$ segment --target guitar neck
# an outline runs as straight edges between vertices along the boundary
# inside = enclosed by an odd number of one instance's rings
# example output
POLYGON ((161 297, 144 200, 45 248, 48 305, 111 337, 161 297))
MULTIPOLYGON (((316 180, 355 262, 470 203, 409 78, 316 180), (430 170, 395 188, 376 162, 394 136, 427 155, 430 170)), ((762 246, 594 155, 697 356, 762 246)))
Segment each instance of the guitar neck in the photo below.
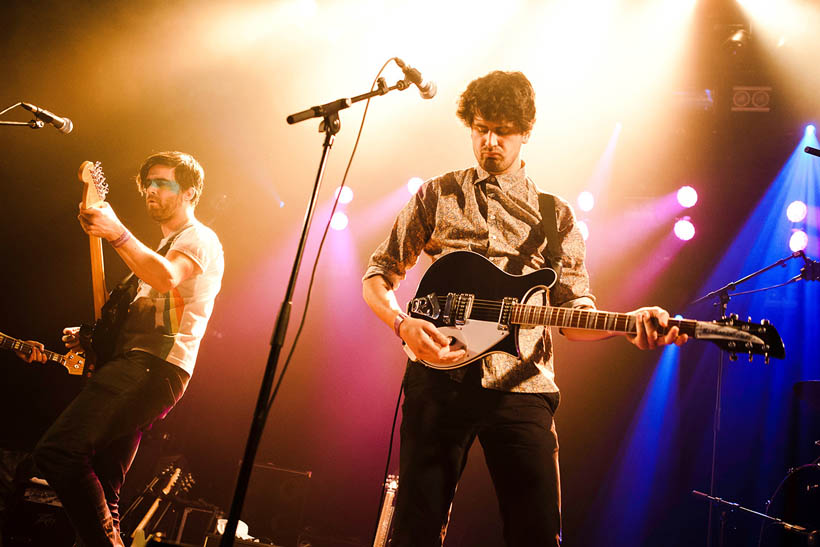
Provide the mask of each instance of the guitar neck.
POLYGON ((92 284, 93 299, 95 320, 98 320, 102 317, 101 310, 107 299, 107 293, 105 281, 102 242, 101 238, 94 236, 89 236, 91 264, 92 284))
MULTIPOLYGON (((31 354, 35 346, 32 344, 0 333, 0 348, 14 351, 22 353, 27 356, 31 354)), ((68 363, 67 356, 53 352, 49 350, 40 350, 46 355, 49 360, 54 361, 64 366, 68 367, 68 363)))
MULTIPOLYGON (((569 328, 630 334, 637 334, 636 319, 635 315, 590 309, 543 306, 520 304, 512 305, 510 316, 510 323, 521 325, 539 325, 563 328, 569 328)), ((659 331, 662 335, 670 328, 676 326, 680 328, 680 333, 695 336, 697 321, 681 319, 670 319, 667 328, 660 327, 659 331)))

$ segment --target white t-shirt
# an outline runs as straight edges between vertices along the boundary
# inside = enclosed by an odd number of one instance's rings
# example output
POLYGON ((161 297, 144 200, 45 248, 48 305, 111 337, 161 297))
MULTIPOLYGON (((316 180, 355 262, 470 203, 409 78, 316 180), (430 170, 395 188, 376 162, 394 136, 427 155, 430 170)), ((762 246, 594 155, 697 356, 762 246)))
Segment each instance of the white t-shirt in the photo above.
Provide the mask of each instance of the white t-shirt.
MULTIPOLYGON (((191 276, 169 292, 161 293, 140 279, 137 293, 129 308, 129 312, 119 340, 122 351, 139 350, 149 353, 180 367, 192 376, 199 347, 213 308, 214 300, 220 289, 224 268, 224 258, 222 246, 216 234, 209 228, 195 220, 176 234, 180 234, 172 244, 168 252, 177 251, 191 258, 201 268, 201 273, 191 276)), ((160 241, 160 249, 175 233, 160 241)))

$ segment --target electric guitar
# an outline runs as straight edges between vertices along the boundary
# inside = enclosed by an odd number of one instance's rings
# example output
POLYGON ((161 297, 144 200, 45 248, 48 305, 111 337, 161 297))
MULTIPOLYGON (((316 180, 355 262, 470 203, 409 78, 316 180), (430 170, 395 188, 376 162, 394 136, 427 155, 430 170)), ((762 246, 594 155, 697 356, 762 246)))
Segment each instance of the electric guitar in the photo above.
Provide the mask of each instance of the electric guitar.
MULTIPOLYGON (((637 333, 635 315, 594 310, 543 306, 528 303, 532 298, 549 289, 558 279, 556 272, 547 268, 524 275, 510 275, 500 269, 483 256, 469 251, 455 251, 435 261, 424 274, 414 297, 407 305, 410 316, 430 321, 451 339, 451 348, 466 350, 465 356, 454 364, 437 364, 419 360, 430 368, 452 369, 461 367, 492 353, 504 353, 518 357, 518 329, 537 325, 632 334, 637 333)), ((668 329, 659 329, 662 334, 675 325, 691 338, 711 341, 729 353, 733 361, 740 354, 763 355, 767 364, 770 357, 785 358, 785 347, 775 328, 765 319, 759 324, 741 321, 734 316, 723 320, 710 322, 684 319, 670 319, 668 329)), ((412 360, 419 361, 405 344, 404 350, 412 360)))
POLYGON ((398 488, 399 477, 395 475, 389 475, 384 484, 384 494, 377 526, 377 532, 374 540, 373 547, 386 547, 391 531, 395 507, 395 498, 398 488))
MULTIPOLYGON (((82 375, 85 371, 85 358, 80 354, 72 350, 64 355, 53 352, 49 350, 41 350, 46 356, 48 360, 56 362, 64 366, 70 375, 82 375)), ((22 341, 4 334, 0 332, 0 348, 14 351, 22 353, 28 357, 36 346, 28 342, 22 341)))
MULTIPOLYGON (((86 354, 90 370, 107 362, 113 355, 117 335, 127 316, 128 308, 136 293, 138 279, 131 275, 108 294, 106 287, 101 238, 89 235, 95 322, 93 326, 82 324, 79 336, 80 342, 86 354)), ((100 162, 85 161, 81 164, 78 176, 83 185, 82 208, 89 208, 104 201, 109 189, 100 162)))

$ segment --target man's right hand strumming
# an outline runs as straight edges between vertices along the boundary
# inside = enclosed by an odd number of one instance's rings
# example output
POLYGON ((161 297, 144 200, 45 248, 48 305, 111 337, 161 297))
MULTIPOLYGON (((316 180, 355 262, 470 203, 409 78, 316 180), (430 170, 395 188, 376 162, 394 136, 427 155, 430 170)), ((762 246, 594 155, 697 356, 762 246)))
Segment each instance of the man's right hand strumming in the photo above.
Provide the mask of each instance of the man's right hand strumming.
POLYGON ((68 327, 63 329, 63 333, 62 340, 65 345, 66 349, 71 350, 80 347, 79 335, 80 327, 68 327))
POLYGON ((453 350, 450 344, 450 338, 441 333, 430 321, 409 317, 402 321, 398 328, 398 334, 417 358, 433 364, 450 364, 455 363, 464 358, 466 354, 466 349, 453 350))

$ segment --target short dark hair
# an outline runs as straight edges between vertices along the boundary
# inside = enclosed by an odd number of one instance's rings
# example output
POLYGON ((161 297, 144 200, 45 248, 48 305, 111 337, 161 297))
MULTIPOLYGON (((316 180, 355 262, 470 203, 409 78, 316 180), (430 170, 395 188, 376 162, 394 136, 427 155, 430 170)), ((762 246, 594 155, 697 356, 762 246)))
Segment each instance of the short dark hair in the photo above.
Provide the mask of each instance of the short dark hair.
POLYGON ((476 115, 493 122, 511 122, 522 134, 531 131, 535 121, 535 95, 534 90, 530 82, 523 73, 517 71, 513 72, 494 71, 484 76, 473 80, 462 94, 459 101, 457 115, 468 127, 472 127, 476 115))
POLYGON ((144 160, 140 168, 136 181, 140 194, 145 195, 144 183, 152 166, 159 165, 170 167, 174 169, 175 180, 179 185, 182 192, 190 188, 195 188, 195 193, 191 203, 196 206, 201 196, 204 184, 204 170, 197 160, 189 154, 177 151, 167 151, 153 154, 144 160))

